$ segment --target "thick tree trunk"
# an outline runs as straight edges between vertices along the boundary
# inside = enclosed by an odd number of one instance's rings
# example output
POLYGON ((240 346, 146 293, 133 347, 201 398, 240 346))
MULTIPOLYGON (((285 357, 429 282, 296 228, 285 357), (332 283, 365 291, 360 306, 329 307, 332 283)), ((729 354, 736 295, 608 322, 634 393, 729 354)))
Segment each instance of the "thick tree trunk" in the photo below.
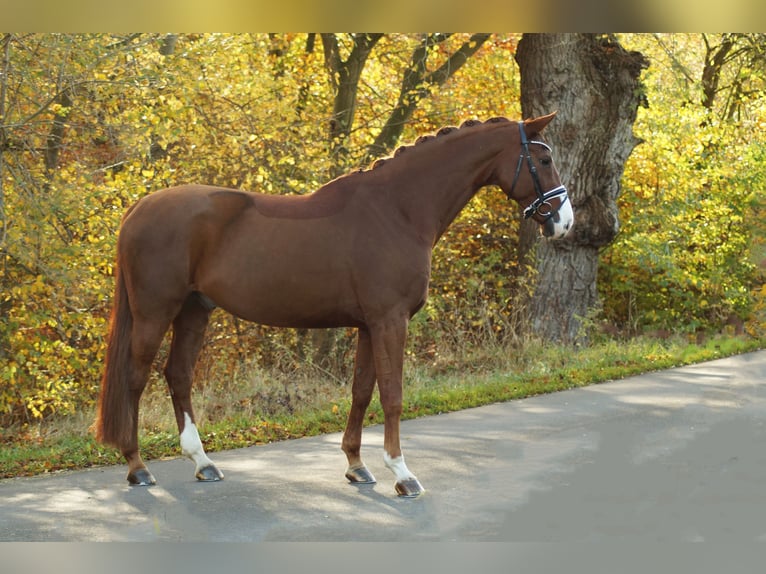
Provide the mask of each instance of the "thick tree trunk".
POLYGON ((626 160, 639 141, 633 136, 632 129, 638 107, 644 100, 639 75, 648 64, 642 53, 625 51, 614 37, 594 34, 524 34, 515 56, 520 68, 522 112, 525 118, 555 111, 559 114, 546 130, 545 137, 554 149, 554 158, 563 182, 568 187, 575 212, 575 226, 565 240, 557 242, 540 241, 535 225, 524 223, 520 248, 522 261, 532 262, 537 269, 537 282, 529 303, 531 333, 544 339, 569 343, 581 340, 587 335, 582 330, 583 320, 599 305, 596 285, 599 249, 612 241, 620 230, 616 201, 626 160))

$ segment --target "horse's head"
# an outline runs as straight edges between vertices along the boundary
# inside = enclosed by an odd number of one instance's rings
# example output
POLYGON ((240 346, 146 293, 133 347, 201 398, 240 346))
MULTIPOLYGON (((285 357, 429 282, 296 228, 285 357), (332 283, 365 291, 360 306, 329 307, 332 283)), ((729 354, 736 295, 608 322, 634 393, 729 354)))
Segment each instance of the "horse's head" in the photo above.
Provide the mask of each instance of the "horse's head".
POLYGON ((544 236, 555 239, 563 238, 571 228, 574 222, 574 212, 565 187, 561 182, 552 158, 551 149, 543 140, 541 135, 542 129, 555 117, 555 113, 518 123, 518 136, 503 154, 496 172, 497 182, 507 195, 518 202, 524 210, 524 217, 533 219, 539 223, 544 236))

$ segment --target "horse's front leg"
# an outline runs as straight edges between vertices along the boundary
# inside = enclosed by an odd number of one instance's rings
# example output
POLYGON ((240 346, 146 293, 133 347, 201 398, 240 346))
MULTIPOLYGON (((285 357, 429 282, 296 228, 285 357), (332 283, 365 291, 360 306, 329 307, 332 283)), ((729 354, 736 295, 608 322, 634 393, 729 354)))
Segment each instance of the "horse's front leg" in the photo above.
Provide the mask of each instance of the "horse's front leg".
POLYGON ((365 413, 372 397, 375 383, 375 371, 370 334, 365 328, 359 328, 357 338, 357 347, 352 388, 352 403, 343 437, 341 448, 347 456, 348 464, 345 476, 351 483, 364 484, 375 483, 376 479, 362 461, 360 453, 362 432, 365 413))
POLYGON ((400 444, 400 422, 402 410, 404 349, 408 322, 405 316, 387 321, 371 330, 374 359, 382 407, 384 412, 384 463, 395 474, 395 489, 400 496, 415 497, 424 492, 424 488, 405 463, 400 444))

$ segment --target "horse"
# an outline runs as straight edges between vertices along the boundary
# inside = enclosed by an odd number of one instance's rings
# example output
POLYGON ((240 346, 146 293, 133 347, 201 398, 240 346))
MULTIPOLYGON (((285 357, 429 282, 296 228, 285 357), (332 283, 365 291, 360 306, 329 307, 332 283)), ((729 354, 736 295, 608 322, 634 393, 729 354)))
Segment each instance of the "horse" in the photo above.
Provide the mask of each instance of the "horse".
POLYGON ((384 463, 393 473, 398 496, 418 497, 425 489, 406 465, 400 444, 400 419, 403 405, 402 372, 408 322, 426 302, 433 248, 453 220, 480 188, 493 184, 521 206, 524 217, 536 220, 545 238, 562 239, 574 224, 574 210, 541 133, 556 113, 517 122, 502 118, 470 121, 418 138, 413 145, 399 147, 392 156, 333 180, 308 195, 272 195, 204 185, 182 185, 147 194, 126 211, 118 234, 114 297, 95 425, 96 439, 119 449, 128 465, 127 482, 133 486, 157 483, 140 456, 138 441, 139 402, 153 362, 166 332, 172 328, 172 341, 164 373, 170 391, 183 454, 194 462, 196 479, 215 482, 225 477, 204 451, 191 402, 192 374, 211 312, 218 307, 245 320, 278 327, 309 328, 349 327, 357 330, 351 406, 340 447, 347 457, 346 479, 353 483, 374 483, 376 479, 363 462, 360 453, 364 417, 377 382, 384 418, 384 463))

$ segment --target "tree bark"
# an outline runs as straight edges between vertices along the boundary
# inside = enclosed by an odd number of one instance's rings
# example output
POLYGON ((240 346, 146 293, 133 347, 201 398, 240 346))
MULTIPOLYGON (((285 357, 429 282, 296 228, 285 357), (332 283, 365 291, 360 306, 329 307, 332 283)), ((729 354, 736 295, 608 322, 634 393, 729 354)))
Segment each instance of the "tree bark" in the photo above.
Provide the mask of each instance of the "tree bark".
POLYGON ((159 53, 163 56, 169 56, 174 55, 178 39, 178 34, 168 33, 161 39, 160 44, 159 53))
POLYGON ((575 225, 566 239, 556 242, 540 241, 536 225, 526 221, 522 227, 520 250, 522 262, 534 262, 537 272, 537 281, 529 302, 529 323, 532 334, 546 340, 568 343, 582 342, 587 339, 582 323, 598 305, 597 278, 599 249, 613 241, 619 230, 619 216, 616 202, 626 159, 639 142, 631 132, 638 108, 645 100, 639 75, 649 63, 640 52, 627 52, 614 37, 595 34, 523 34, 515 57, 520 68, 522 115, 527 118, 558 110, 558 115, 545 132, 546 139, 553 147, 555 161, 575 210, 575 225))

